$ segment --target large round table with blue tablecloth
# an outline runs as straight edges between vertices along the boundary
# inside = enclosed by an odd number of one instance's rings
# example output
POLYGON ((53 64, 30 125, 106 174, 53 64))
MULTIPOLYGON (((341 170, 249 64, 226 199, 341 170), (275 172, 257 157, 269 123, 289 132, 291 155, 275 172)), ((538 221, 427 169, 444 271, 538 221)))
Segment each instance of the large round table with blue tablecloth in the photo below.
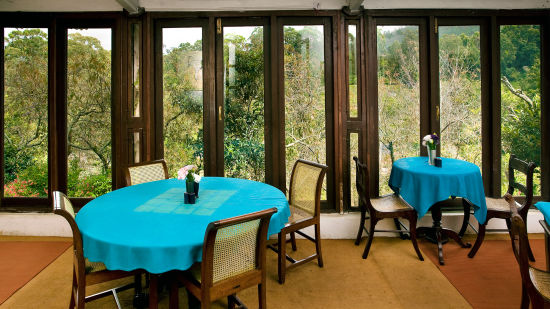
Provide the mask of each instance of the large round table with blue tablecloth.
POLYGON ((207 225, 211 222, 275 207, 279 210, 272 216, 268 231, 269 235, 277 233, 283 228, 290 215, 290 211, 286 197, 279 189, 264 183, 240 179, 216 177, 203 177, 200 183, 199 198, 195 204, 184 204, 185 181, 174 179, 163 180, 131 186, 116 190, 94 199, 83 207, 76 216, 76 221, 82 235, 84 256, 91 261, 103 262, 110 270, 125 270, 144 269, 151 273, 158 274, 173 270, 186 270, 195 262, 201 261, 203 241, 207 225))
POLYGON ((461 160, 446 158, 442 158, 442 167, 438 167, 429 165, 427 157, 411 157, 397 160, 393 164, 390 176, 389 183, 390 188, 399 195, 417 211, 419 217, 424 216, 429 209, 436 203, 447 199, 452 196, 465 198, 471 202, 474 206, 474 215, 480 224, 484 223, 486 219, 487 211, 486 203, 482 179, 479 167, 472 163, 461 160))

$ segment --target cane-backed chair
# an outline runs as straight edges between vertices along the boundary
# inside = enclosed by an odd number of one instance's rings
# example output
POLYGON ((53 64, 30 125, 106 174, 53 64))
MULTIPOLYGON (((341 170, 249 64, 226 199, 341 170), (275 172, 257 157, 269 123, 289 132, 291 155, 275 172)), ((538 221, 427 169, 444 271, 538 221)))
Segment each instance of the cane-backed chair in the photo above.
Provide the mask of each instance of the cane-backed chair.
POLYGON ((322 184, 328 166, 302 159, 298 159, 294 164, 291 176, 289 192, 289 204, 291 215, 288 222, 278 235, 278 240, 276 245, 270 245, 269 248, 278 253, 278 278, 280 285, 285 282, 287 268, 288 269, 301 265, 317 258, 318 266, 323 268, 323 263, 321 247, 320 220, 320 204, 322 184), (293 252, 297 250, 295 238, 295 233, 315 243, 316 247, 316 253, 300 260, 295 259, 286 254, 286 243, 290 241, 292 246, 293 252), (314 226, 315 237, 309 236, 300 230, 310 226, 314 226), (290 233, 290 238, 287 242, 286 236, 290 233), (287 265, 287 260, 291 263, 287 265))
POLYGON ((518 210, 517 204, 512 195, 507 193, 503 198, 509 205, 511 227, 510 228, 510 233, 512 240, 512 246, 516 259, 518 263, 522 280, 522 291, 521 308, 528 309, 530 301, 533 309, 545 308, 545 304, 550 304, 550 272, 532 267, 529 263, 529 252, 530 250, 525 222, 518 210))
MULTIPOLYGON (((511 155, 509 160, 508 173, 509 182, 507 194, 513 195, 513 194, 516 189, 522 193, 525 197, 524 201, 522 204, 515 202, 514 206, 524 222, 526 222, 529 209, 532 205, 533 199, 533 175, 536 165, 532 162, 528 162, 518 159, 515 155, 511 155), (526 181, 524 185, 516 181, 516 172, 524 173, 526 181)), ((486 227, 489 220, 494 218, 505 219, 509 233, 510 225, 510 204, 502 198, 490 198, 486 198, 487 210, 487 215, 485 223, 479 225, 476 241, 474 245, 468 254, 469 258, 473 258, 482 244, 486 231, 486 227)), ((530 247, 528 247, 529 257, 530 261, 535 261, 533 254, 530 247)))
POLYGON ((169 178, 167 166, 165 161, 161 159, 153 161, 145 162, 129 165, 125 171, 125 178, 127 186, 148 182, 160 180, 167 179, 169 178))
POLYGON ((355 243, 355 245, 359 245, 364 230, 367 234, 367 242, 362 256, 365 260, 368 256, 375 232, 386 232, 409 233, 413 246, 419 259, 423 261, 423 257, 418 247, 416 237, 417 212, 399 196, 395 194, 387 195, 372 200, 369 189, 369 177, 368 168, 366 164, 361 163, 357 157, 352 157, 356 164, 356 185, 359 197, 359 203, 361 214, 359 229, 355 243), (376 223, 385 218, 406 218, 409 222, 409 230, 400 221, 399 224, 405 229, 389 230, 375 230, 376 223), (365 225, 367 219, 370 219, 370 226, 368 230, 365 225))
POLYGON ((85 288, 88 286, 140 274, 139 270, 130 272, 117 270, 113 271, 107 270, 104 264, 100 262, 90 262, 83 254, 83 246, 81 234, 75 221, 75 214, 74 209, 70 201, 65 194, 58 191, 53 191, 53 209, 54 213, 60 215, 66 219, 71 228, 73 236, 73 273, 71 295, 69 308, 75 308, 79 309, 84 308, 85 303, 105 296, 112 295, 118 308, 120 308, 120 304, 116 293, 134 287, 133 283, 101 292, 90 296, 85 297, 85 288))
POLYGON ((236 304, 243 305, 235 294, 244 289, 257 285, 258 287, 259 308, 266 308, 266 260, 265 256, 268 228, 271 216, 276 212, 276 207, 253 213, 232 218, 211 222, 206 229, 203 246, 202 262, 194 264, 190 269, 179 274, 178 278, 192 295, 201 301, 201 308, 209 308, 212 301, 227 296, 230 309, 236 304))

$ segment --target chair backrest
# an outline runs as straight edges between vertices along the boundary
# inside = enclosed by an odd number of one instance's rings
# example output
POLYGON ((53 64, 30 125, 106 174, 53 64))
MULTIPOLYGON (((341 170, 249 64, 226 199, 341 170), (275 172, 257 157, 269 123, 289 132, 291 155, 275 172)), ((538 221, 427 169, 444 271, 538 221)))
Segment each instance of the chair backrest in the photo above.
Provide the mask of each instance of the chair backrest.
POLYGON ((73 248, 74 262, 73 260, 74 273, 76 277, 78 290, 77 295, 84 295, 85 285, 85 276, 86 272, 85 265, 85 261, 83 253, 83 247, 81 234, 75 220, 75 212, 72 204, 67 196, 63 193, 58 191, 53 191, 53 209, 54 213, 65 218, 69 224, 71 228, 73 236, 73 248))
POLYGON ((508 169, 508 175, 509 181, 507 193, 513 195, 515 189, 519 190, 525 197, 525 200, 519 210, 520 214, 524 217, 524 216, 532 204, 533 198, 533 178, 534 170, 536 166, 534 162, 528 162, 518 159, 513 153, 510 157, 508 169), (516 171, 524 174, 526 178, 525 184, 520 183, 516 181, 516 171))
POLYGON ((510 231, 512 240, 512 246, 514 254, 519 265, 522 281, 525 288, 531 293, 536 290, 529 274, 529 264, 528 255, 529 245, 526 227, 524 221, 515 206, 516 202, 511 194, 507 193, 504 197, 506 201, 510 204, 511 220, 511 227, 510 231))
POLYGON ((201 272, 201 285, 206 288, 211 287, 214 283, 255 270, 259 270, 265 274, 265 254, 268 228, 271 216, 278 210, 275 207, 269 209, 227 219, 216 221, 209 224, 206 230, 203 246, 203 252, 201 272))
POLYGON ((367 165, 362 163, 355 155, 353 159, 356 163, 356 187, 358 192, 359 200, 359 205, 361 209, 365 209, 370 206, 369 178, 368 169, 367 165))
POLYGON ((295 162, 291 176, 289 194, 289 204, 302 210, 314 216, 320 215, 320 201, 322 185, 325 174, 328 167, 325 165, 301 159, 300 159, 295 162))
POLYGON ((125 177, 127 186, 154 181, 161 180, 169 178, 167 166, 165 160, 157 160, 153 161, 145 162, 129 165, 125 171, 125 177))

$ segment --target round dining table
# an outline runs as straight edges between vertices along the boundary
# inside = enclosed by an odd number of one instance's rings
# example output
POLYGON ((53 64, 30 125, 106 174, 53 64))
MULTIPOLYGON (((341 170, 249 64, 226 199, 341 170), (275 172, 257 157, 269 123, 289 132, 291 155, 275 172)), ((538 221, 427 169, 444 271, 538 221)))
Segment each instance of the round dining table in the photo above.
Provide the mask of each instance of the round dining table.
POLYGON ((427 238, 437 244, 440 265, 444 264, 442 245, 446 240, 441 236, 448 236, 465 248, 471 247, 470 243, 464 244, 460 237, 455 231, 441 227, 441 202, 450 198, 461 197, 469 201, 468 205, 474 205, 474 215, 481 225, 486 221, 487 209, 482 179, 479 167, 472 163, 461 160, 448 158, 441 158, 441 167, 429 165, 427 157, 411 157, 399 159, 393 163, 389 181, 390 188, 416 210, 419 218, 424 216, 431 209, 433 221, 433 227, 421 227, 417 229, 418 234, 426 234, 427 238))
MULTIPOLYGON (((118 189, 96 198, 84 206, 76 215, 76 222, 82 235, 84 256, 91 261, 104 263, 108 269, 128 271, 142 269, 152 274, 166 273, 173 270, 187 270, 196 262, 201 262, 203 242, 207 226, 211 222, 276 207, 278 211, 271 217, 268 231, 269 235, 278 233, 288 221, 290 210, 286 197, 279 189, 264 183, 243 179, 216 177, 203 177, 199 185, 199 197, 194 204, 184 204, 185 181, 176 179, 159 180, 118 189)), ((153 301, 150 294, 149 304, 154 306, 153 301)), ((152 276, 151 283, 156 277, 152 276)))

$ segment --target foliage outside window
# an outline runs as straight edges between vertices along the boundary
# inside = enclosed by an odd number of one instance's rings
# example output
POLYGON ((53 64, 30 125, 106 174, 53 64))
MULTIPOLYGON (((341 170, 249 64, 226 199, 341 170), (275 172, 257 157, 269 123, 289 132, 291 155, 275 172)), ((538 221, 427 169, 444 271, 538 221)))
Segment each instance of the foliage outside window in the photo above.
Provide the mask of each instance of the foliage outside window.
POLYGON ((46 29, 30 28, 19 29, 5 28, 4 49, 4 164, 4 197, 44 197, 48 195, 48 62, 48 37, 46 29))
POLYGON ((440 119, 441 155, 444 157, 464 160, 481 166, 481 104, 480 31, 480 26, 439 26, 439 61, 440 105, 440 119))
POLYGON ((264 181, 265 175, 264 113, 264 76, 263 27, 224 27, 224 109, 225 113, 224 132, 224 173, 226 177, 244 178, 259 181, 264 181))
POLYGON ((203 85, 202 28, 163 28, 163 110, 164 158, 167 163, 170 175, 175 177, 178 169, 189 164, 195 164, 202 171, 204 170, 203 151, 203 85))
POLYGON ((358 80, 357 75, 358 77, 357 44, 357 26, 349 24, 348 27, 348 96, 349 118, 358 118, 358 86, 357 84, 358 80))
POLYGON ((377 26, 378 79, 378 106, 379 128, 379 190, 381 195, 392 192, 388 185, 389 176, 393 162, 398 159, 405 157, 418 156, 420 147, 420 105, 419 91, 420 87, 419 74, 419 34, 418 26, 377 26))
MULTIPOLYGON (((502 25, 500 29, 501 104, 501 137, 502 141, 501 174, 502 193, 506 192, 508 183, 508 163, 510 154, 514 154, 520 159, 534 162, 539 168, 535 169, 534 180, 534 195, 540 195, 541 126, 540 69, 540 25, 502 25)), ((516 181, 525 182, 521 175, 516 181)))
POLYGON ((111 109, 111 29, 99 29, 77 30, 69 29, 67 53, 67 133, 68 173, 67 178, 68 195, 72 197, 96 197, 112 190, 111 165, 112 167, 111 109))
MULTIPOLYGON (((324 46, 323 26, 284 26, 284 50, 285 128, 285 139, 287 187, 290 180, 293 165, 297 159, 305 159, 324 164, 326 163, 325 95, 324 46)), ((326 199, 326 179, 325 177, 322 193, 322 199, 326 199)))

